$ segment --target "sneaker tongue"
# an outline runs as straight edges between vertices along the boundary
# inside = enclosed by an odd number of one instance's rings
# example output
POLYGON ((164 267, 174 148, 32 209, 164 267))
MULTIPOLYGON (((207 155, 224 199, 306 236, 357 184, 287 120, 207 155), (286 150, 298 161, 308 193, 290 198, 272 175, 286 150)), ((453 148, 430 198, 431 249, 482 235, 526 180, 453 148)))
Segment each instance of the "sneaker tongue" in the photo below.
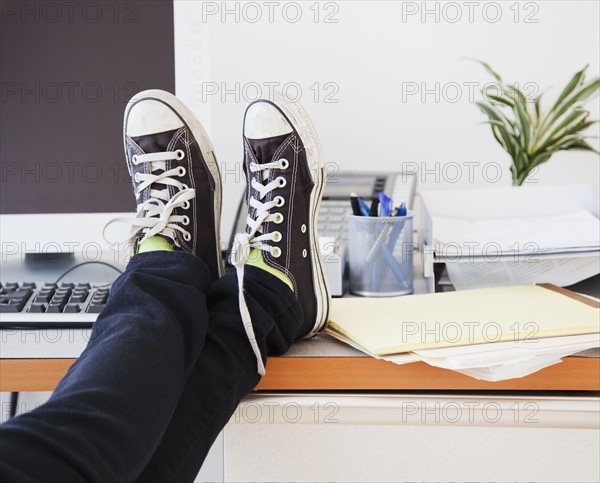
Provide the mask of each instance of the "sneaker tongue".
MULTIPOLYGON (((146 154, 166 151, 175 134, 179 129, 169 131, 136 137, 132 138, 146 154)), ((154 190, 161 190, 168 189, 167 185, 160 183, 155 183, 150 187, 154 190)), ((157 175, 165 172, 162 170, 155 170, 151 172, 157 175)), ((148 188, 144 191, 147 191, 151 188, 148 188)))
POLYGON ((146 154, 166 151, 169 144, 172 140, 174 135, 180 129, 175 129, 175 130, 159 133, 141 136, 132 138, 142 149, 146 154))
POLYGON ((269 138, 257 139, 248 139, 249 144, 253 150, 257 160, 261 164, 273 161, 273 156, 280 147, 283 142, 290 136, 290 132, 286 134, 269 138))

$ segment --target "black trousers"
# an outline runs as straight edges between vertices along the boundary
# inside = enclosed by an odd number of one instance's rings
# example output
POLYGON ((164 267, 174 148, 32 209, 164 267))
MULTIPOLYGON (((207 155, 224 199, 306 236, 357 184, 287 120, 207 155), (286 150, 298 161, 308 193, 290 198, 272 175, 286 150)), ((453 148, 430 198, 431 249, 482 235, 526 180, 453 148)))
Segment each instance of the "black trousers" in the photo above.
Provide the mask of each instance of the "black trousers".
MULTIPOLYGON (((242 397, 249 393, 259 381, 255 358, 245 334, 238 308, 237 280, 234 274, 228 274, 211 285, 207 267, 198 257, 179 251, 142 253, 133 257, 125 272, 114 284, 107 305, 94 325, 88 346, 59 384, 48 402, 35 410, 12 419, 0 426, 0 481, 87 481, 104 482, 131 481, 193 481, 216 437, 232 415, 242 397)), ((302 309, 288 286, 263 270, 245 267, 245 293, 262 356, 284 354, 296 338, 302 323, 302 309)))

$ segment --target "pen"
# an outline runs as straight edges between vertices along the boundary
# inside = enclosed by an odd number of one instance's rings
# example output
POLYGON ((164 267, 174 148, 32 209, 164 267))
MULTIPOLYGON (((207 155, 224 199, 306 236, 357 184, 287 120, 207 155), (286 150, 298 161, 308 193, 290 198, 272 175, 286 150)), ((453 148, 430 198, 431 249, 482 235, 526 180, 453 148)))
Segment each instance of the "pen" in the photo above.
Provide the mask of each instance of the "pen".
POLYGON ((379 202, 378 198, 374 198, 372 201, 369 213, 370 218, 371 217, 376 217, 378 216, 378 212, 379 202))
POLYGON ((359 205, 358 199, 356 193, 351 193, 350 197, 350 201, 353 214, 353 215, 357 216, 361 216, 361 211, 359 205))
POLYGON ((360 210, 360 214, 363 216, 369 216, 369 208, 365 201, 361 198, 358 198, 358 202, 360 210))
POLYGON ((397 209, 395 216, 406 216, 407 214, 406 204, 403 201, 400 206, 397 209))
POLYGON ((393 204, 392 199, 383 192, 380 192, 378 196, 380 204, 380 217, 388 217, 392 214, 393 204))

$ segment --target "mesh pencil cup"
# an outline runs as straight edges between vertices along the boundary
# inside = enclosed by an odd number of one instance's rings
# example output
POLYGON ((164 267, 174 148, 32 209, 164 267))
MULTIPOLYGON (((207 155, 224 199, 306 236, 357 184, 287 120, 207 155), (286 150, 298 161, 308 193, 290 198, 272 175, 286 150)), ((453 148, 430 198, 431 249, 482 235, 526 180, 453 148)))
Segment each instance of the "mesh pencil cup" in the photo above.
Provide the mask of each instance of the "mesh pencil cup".
POLYGON ((368 217, 348 215, 348 238, 350 281, 350 292, 357 295, 376 297, 395 296, 413 293, 413 212, 408 212, 407 216, 391 217, 368 217))

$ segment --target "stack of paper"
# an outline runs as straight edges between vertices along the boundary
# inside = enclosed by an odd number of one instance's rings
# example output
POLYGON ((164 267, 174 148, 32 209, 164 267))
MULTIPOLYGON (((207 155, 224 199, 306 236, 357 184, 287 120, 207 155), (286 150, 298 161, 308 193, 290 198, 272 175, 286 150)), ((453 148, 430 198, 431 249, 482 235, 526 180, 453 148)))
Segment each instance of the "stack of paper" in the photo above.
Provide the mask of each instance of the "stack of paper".
POLYGON ((600 347, 600 315, 598 302, 563 289, 548 285, 522 285, 516 286, 471 290, 383 299, 354 298, 334 300, 327 333, 372 356, 399 364, 418 361, 453 370, 484 380, 495 381, 525 376, 550 365, 560 362, 561 358, 590 348, 600 347))
POLYGON ((476 256, 491 256, 490 249, 498 249, 500 254, 529 253, 533 254, 546 253, 585 252, 600 250, 600 222, 597 217, 584 210, 578 210, 574 212, 554 215, 483 219, 436 217, 436 227, 435 242, 444 245, 449 244, 461 246, 461 253, 476 256), (477 240, 477 245, 472 241, 477 240))
POLYGON ((438 255, 449 258, 446 265, 450 279, 457 290, 478 287, 488 287, 517 283, 524 284, 542 280, 562 286, 570 285, 600 273, 600 222, 597 217, 585 210, 575 210, 568 213, 538 216, 529 216, 498 218, 436 217, 434 243, 438 255))

